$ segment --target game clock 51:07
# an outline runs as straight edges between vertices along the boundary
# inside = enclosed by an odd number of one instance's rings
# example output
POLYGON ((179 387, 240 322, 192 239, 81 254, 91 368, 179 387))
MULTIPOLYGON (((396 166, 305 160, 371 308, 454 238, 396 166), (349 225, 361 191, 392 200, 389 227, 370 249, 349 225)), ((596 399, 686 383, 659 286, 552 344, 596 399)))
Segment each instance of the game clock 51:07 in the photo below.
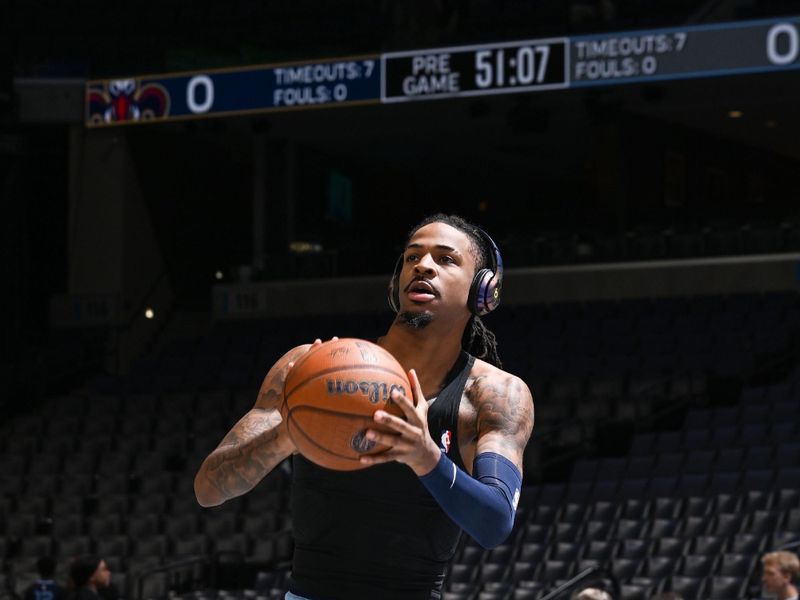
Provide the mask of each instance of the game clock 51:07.
POLYGON ((520 86, 539 85, 546 83, 551 47, 546 44, 531 46, 523 46, 515 48, 503 48, 479 50, 475 52, 475 85, 480 89, 520 86))
POLYGON ((566 39, 548 39, 478 46, 446 48, 387 54, 383 56, 384 72, 383 102, 516 92, 526 90, 559 88, 567 86, 566 39))

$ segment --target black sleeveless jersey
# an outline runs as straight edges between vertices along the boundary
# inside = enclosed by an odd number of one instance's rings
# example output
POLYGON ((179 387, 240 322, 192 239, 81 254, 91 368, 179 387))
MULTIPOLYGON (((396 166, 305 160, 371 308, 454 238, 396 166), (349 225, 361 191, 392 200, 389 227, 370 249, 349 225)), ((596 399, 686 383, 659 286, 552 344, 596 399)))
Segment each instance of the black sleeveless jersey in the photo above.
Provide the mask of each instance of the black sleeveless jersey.
MULTIPOLYGON (((342 472, 321 468, 298 454, 293 457, 294 472, 291 502, 295 541, 295 547, 290 590, 295 594, 316 600, 373 599, 439 599, 446 569, 455 552, 461 530, 444 512, 408 466, 394 462, 374 466, 363 470, 342 472)), ((458 444, 458 411, 465 385, 475 359, 463 351, 448 376, 446 385, 429 407, 428 424, 431 436, 454 463, 464 470, 458 444)))

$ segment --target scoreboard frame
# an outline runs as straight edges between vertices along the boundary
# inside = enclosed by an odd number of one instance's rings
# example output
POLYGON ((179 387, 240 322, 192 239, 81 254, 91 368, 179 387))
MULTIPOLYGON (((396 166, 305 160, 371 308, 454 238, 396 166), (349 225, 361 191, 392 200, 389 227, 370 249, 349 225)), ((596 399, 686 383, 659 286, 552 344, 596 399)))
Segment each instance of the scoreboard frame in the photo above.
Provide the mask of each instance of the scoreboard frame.
POLYGON ((391 104, 424 100, 447 99, 696 78, 800 70, 800 15, 776 18, 617 32, 435 48, 240 67, 90 81, 86 82, 85 127, 98 127, 366 104, 391 104))

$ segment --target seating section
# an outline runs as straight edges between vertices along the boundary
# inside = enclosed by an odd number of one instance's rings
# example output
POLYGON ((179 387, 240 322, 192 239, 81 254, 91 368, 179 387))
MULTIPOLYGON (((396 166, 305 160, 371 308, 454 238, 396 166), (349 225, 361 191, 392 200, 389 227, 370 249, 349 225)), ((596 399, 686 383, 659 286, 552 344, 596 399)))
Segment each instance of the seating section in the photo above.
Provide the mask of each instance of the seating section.
POLYGON ((219 508, 201 509, 194 498, 193 478, 203 458, 216 446, 226 431, 252 404, 252 394, 215 391, 195 394, 131 395, 125 397, 75 394, 51 399, 39 413, 17 419, 4 430, 0 479, 0 552, 5 558, 6 574, 18 594, 31 579, 37 557, 50 554, 57 556, 62 578, 71 557, 92 552, 108 560, 115 584, 123 587, 142 573, 169 562, 233 553, 260 566, 288 560, 291 555, 291 520, 288 513, 285 469, 274 470, 249 496, 231 501, 219 508))
POLYGON ((454 592, 479 595, 499 579, 504 582, 511 597, 537 597, 593 564, 613 574, 622 586, 624 598, 646 598, 659 591, 677 591, 687 600, 706 598, 746 598, 754 584, 758 586, 760 554, 800 539, 800 410, 797 402, 783 399, 795 397, 794 376, 791 383, 744 389, 738 404, 722 408, 690 410, 681 430, 636 435, 628 455, 622 457, 578 460, 568 482, 525 487, 514 532, 503 547, 486 552, 467 539, 457 558, 448 584, 454 592), (508 558, 502 577, 493 571, 493 581, 481 577, 482 569, 497 554, 508 558), (720 446, 717 432, 730 430, 733 434, 720 446), (764 432, 754 441, 750 431, 764 432), (477 578, 465 578, 464 572, 479 574, 477 578))
MULTIPOLYGON (((793 350, 800 319, 796 294, 770 294, 520 307, 510 306, 485 320, 501 341, 500 352, 507 369, 524 377, 534 391, 538 421, 525 457, 525 487, 514 532, 504 545, 487 552, 465 537, 447 579, 448 598, 540 598, 556 585, 594 565, 610 571, 621 584, 625 598, 644 598, 656 590, 675 590, 687 598, 746 598, 760 552, 792 541, 800 523, 800 427, 793 350)), ((233 565, 262 596, 281 597, 292 548, 288 494, 290 466, 282 465, 249 494, 217 508, 201 509, 194 499, 193 478, 201 462, 249 407, 269 366, 290 346, 336 335, 376 338, 389 323, 385 315, 219 323, 204 337, 169 342, 140 360, 126 378, 97 377, 68 395, 54 397, 0 427, 0 556, 3 560, 2 586, 18 593, 32 580, 37 556, 56 555, 62 579, 70 557, 93 551, 107 559, 124 597, 149 597, 209 585, 207 564, 233 565), (183 560, 185 575, 179 582, 172 571, 153 571, 183 560)))
POLYGON ((711 257, 793 252, 800 249, 800 225, 794 219, 762 219, 758 221, 740 220, 716 220, 712 222, 670 225, 666 223, 633 225, 621 233, 604 232, 595 226, 577 232, 573 226, 565 229, 539 230, 533 236, 529 231, 510 235, 502 241, 504 256, 512 264, 541 265, 711 257))

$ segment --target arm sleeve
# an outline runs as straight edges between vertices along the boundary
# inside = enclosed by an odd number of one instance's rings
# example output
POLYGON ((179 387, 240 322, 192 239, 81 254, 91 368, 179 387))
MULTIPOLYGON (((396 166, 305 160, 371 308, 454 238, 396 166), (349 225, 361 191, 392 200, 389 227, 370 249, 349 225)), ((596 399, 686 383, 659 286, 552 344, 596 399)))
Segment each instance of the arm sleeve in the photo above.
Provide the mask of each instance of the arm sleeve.
POLYGON ((521 474, 513 463, 499 454, 488 452, 477 455, 473 464, 473 477, 460 469, 443 453, 434 469, 419 479, 451 519, 485 548, 492 548, 503 542, 511 532, 521 487, 521 474))

